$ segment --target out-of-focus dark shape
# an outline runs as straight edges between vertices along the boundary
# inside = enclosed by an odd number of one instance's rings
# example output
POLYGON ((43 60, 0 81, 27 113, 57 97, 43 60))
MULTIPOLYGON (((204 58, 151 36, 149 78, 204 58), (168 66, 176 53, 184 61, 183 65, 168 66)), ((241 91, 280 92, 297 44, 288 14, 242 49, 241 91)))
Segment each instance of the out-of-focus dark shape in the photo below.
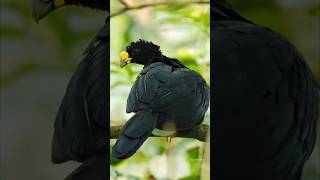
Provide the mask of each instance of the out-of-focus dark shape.
POLYGON ((65 96, 59 109, 55 124, 55 130, 52 145, 52 161, 55 163, 61 163, 69 160, 73 160, 82 162, 93 156, 98 155, 106 154, 106 146, 105 141, 107 137, 109 113, 108 87, 109 81, 108 71, 109 43, 107 39, 108 24, 106 24, 100 31, 96 38, 90 44, 85 54, 85 58, 81 61, 68 86, 65 96))
MULTIPOLYGON (((68 176, 67 179, 107 179, 107 153, 108 141, 106 141, 109 127, 109 95, 108 91, 109 79, 108 73, 109 59, 109 24, 106 20, 106 24, 101 28, 96 37, 92 40, 84 54, 84 58, 78 66, 69 84, 57 115, 52 143, 52 163, 62 163, 70 160, 83 162, 81 166, 68 176)), ((92 8, 98 8, 104 10, 107 8, 107 1, 85 1, 73 1, 59 2, 59 6, 66 4, 78 4, 92 8), (98 2, 101 4, 96 4, 98 2)), ((33 6, 33 11, 42 13, 34 13, 36 21, 40 19, 50 12, 53 8, 48 9, 46 5, 40 6, 33 6)), ((33 3, 43 3, 41 0, 33 3)), ((52 4, 56 4, 55 0, 52 4)))
POLYGON ((44 17, 56 9, 63 6, 68 5, 79 5, 91 8, 93 9, 108 10, 110 5, 109 4, 107 0, 32 0, 32 14, 34 18, 37 23, 44 17))
POLYGON ((212 54, 214 73, 213 101, 214 105, 213 112, 214 125, 213 140, 214 144, 213 157, 214 165, 213 176, 217 179, 231 179, 235 177, 242 179, 277 180, 296 180, 301 179, 304 165, 312 152, 316 142, 317 120, 319 100, 319 91, 312 73, 301 54, 283 37, 267 28, 261 27, 243 18, 237 13, 223 0, 214 0, 212 10, 213 14, 211 34, 213 47, 212 54))
POLYGON ((89 179, 96 180, 105 180, 109 178, 107 174, 108 174, 109 168, 108 159, 107 161, 106 156, 98 156, 89 159, 85 162, 81 164, 78 168, 65 178, 65 180, 91 180, 89 179))
POLYGON ((53 0, 32 0, 32 14, 34 18, 37 23, 44 17, 52 11, 57 8, 53 0))

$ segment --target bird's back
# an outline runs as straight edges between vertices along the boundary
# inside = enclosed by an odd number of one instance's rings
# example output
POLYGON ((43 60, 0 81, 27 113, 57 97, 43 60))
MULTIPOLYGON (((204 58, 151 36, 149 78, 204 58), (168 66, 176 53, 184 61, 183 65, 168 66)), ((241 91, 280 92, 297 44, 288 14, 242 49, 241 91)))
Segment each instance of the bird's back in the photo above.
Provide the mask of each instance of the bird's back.
POLYGON ((161 115, 158 127, 160 128, 166 120, 171 120, 175 122, 176 128, 180 130, 189 129, 203 120, 203 117, 208 108, 209 102, 209 90, 203 78, 196 72, 186 68, 175 68, 166 64, 161 62, 157 62, 146 67, 142 70, 132 88, 128 98, 127 107, 127 112, 135 112, 143 110, 152 109, 153 112, 159 112, 161 115))
POLYGON ((234 20, 213 21, 213 27, 211 31, 213 48, 212 48, 214 75, 213 118, 217 127, 214 133, 217 145, 215 151, 218 158, 214 161, 219 170, 216 175, 222 177, 230 177, 236 175, 250 179, 298 179, 301 175, 304 164, 312 152, 315 143, 318 102, 318 90, 309 68, 302 56, 288 41, 270 30, 247 22, 234 20))

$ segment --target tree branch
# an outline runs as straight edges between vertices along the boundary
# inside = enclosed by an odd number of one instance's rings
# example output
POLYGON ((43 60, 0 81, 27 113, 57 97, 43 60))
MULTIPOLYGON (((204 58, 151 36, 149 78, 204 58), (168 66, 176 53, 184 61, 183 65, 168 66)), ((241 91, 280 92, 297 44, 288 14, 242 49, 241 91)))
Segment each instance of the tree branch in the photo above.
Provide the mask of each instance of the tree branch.
POLYGON ((129 11, 141 9, 151 7, 159 6, 164 5, 177 6, 181 5, 196 4, 208 4, 211 2, 207 0, 198 0, 194 1, 178 2, 168 1, 160 2, 145 4, 134 6, 129 6, 125 1, 121 0, 118 1, 125 6, 124 7, 124 8, 116 12, 111 14, 109 18, 114 17, 123 13, 127 11, 129 11))
MULTIPOLYGON (((203 142, 206 142, 207 132, 208 132, 210 127, 209 126, 204 124, 201 124, 188 131, 178 131, 172 135, 166 136, 162 136, 152 135, 149 137, 176 137, 189 138, 193 138, 203 142)), ((122 126, 114 126, 110 127, 110 139, 116 139, 120 133, 122 126)))
POLYGON ((129 6, 126 1, 122 0, 117 0, 126 8, 130 7, 129 6))

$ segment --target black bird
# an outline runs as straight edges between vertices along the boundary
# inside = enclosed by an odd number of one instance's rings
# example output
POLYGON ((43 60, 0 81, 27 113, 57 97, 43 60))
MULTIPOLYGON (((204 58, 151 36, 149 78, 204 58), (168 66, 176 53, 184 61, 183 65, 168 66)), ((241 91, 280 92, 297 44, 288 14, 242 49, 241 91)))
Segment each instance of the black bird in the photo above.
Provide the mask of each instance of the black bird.
POLYGON ((120 66, 123 67, 130 63, 137 63, 145 66, 138 76, 132 88, 127 100, 127 113, 133 112, 135 113, 126 123, 121 131, 119 136, 112 150, 112 155, 119 159, 124 159, 132 156, 143 143, 151 134, 154 128, 165 129, 167 123, 174 124, 176 130, 181 131, 190 129, 196 126, 202 122, 209 105, 209 89, 204 79, 196 72, 187 68, 184 64, 175 59, 164 56, 161 52, 160 47, 148 41, 140 40, 132 43, 120 55, 120 66))
MULTIPOLYGON (((84 54, 84 58, 80 63, 70 81, 64 97, 59 109, 54 126, 54 133, 52 143, 52 152, 51 157, 53 163, 62 163, 70 160, 82 162, 81 166, 69 175, 66 179, 69 180, 77 179, 75 180, 88 179, 103 180, 108 178, 108 152, 109 142, 107 142, 109 129, 109 91, 108 87, 109 83, 109 41, 109 19, 92 40, 84 54)), ((62 4, 59 0, 54 1, 46 0, 33 0, 33 14, 36 22, 62 4), (55 5, 60 3, 59 6, 55 5)), ((95 8, 105 10, 109 8, 108 1, 89 0, 91 1, 80 0, 74 1, 65 1, 65 5, 79 4, 91 8, 95 8)))
POLYGON ((279 34, 267 28, 257 25, 241 16, 224 0, 213 0, 211 7, 211 39, 212 47, 211 51, 213 75, 213 110, 212 114, 214 122, 212 122, 213 129, 213 175, 214 179, 228 180, 233 178, 251 180, 300 180, 304 166, 315 146, 317 127, 317 117, 319 106, 319 91, 310 69, 302 56, 291 43, 279 34))

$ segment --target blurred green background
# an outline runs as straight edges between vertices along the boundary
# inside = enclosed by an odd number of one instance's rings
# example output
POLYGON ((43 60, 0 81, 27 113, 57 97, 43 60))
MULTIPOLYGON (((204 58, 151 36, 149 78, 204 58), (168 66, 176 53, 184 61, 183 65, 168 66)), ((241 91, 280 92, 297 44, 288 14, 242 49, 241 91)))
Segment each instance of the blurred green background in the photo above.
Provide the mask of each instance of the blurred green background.
MULTIPOLYGON (((1 93, 1 168, 0 177, 5 180, 18 180, 22 179, 39 180, 55 180, 62 179, 80 164, 72 162, 54 166, 50 161, 50 147, 54 121, 57 110, 68 82, 77 65, 82 58, 82 53, 93 36, 104 23, 105 13, 86 9, 79 7, 64 7, 51 14, 37 26, 31 17, 31 5, 30 1, 8 0, 1 0, 1 41, 1 79, 0 83, 1 93)), ((192 5, 183 7, 164 6, 133 11, 111 18, 111 84, 112 89, 111 116, 112 125, 119 124, 131 117, 124 113, 125 102, 130 86, 141 67, 132 64, 123 70, 119 70, 117 62, 119 54, 130 42, 142 38, 152 41, 160 46, 165 55, 178 58, 203 75, 209 83, 209 74, 208 60, 209 50, 207 12, 205 5, 192 5)), ((259 24, 267 26, 281 33, 286 37, 299 49, 306 59, 320 82, 320 4, 318 0, 230 0, 234 7, 243 15, 259 24)), ((169 143, 163 138, 154 138, 147 142, 134 158, 128 161, 120 162, 113 160, 111 170, 113 177, 147 177, 151 175, 160 177, 168 175, 193 178, 201 173, 200 168, 205 172, 209 169, 201 159, 208 159, 209 155, 202 155, 207 148, 197 141, 186 139, 174 139, 169 143)), ((318 144, 312 156, 305 167, 304 180, 315 180, 320 178, 319 137, 318 144)), ((113 13, 122 7, 117 0, 111 0, 113 13)), ((154 0, 142 1, 130 0, 129 3, 136 5, 142 2, 154 2, 154 0)))

